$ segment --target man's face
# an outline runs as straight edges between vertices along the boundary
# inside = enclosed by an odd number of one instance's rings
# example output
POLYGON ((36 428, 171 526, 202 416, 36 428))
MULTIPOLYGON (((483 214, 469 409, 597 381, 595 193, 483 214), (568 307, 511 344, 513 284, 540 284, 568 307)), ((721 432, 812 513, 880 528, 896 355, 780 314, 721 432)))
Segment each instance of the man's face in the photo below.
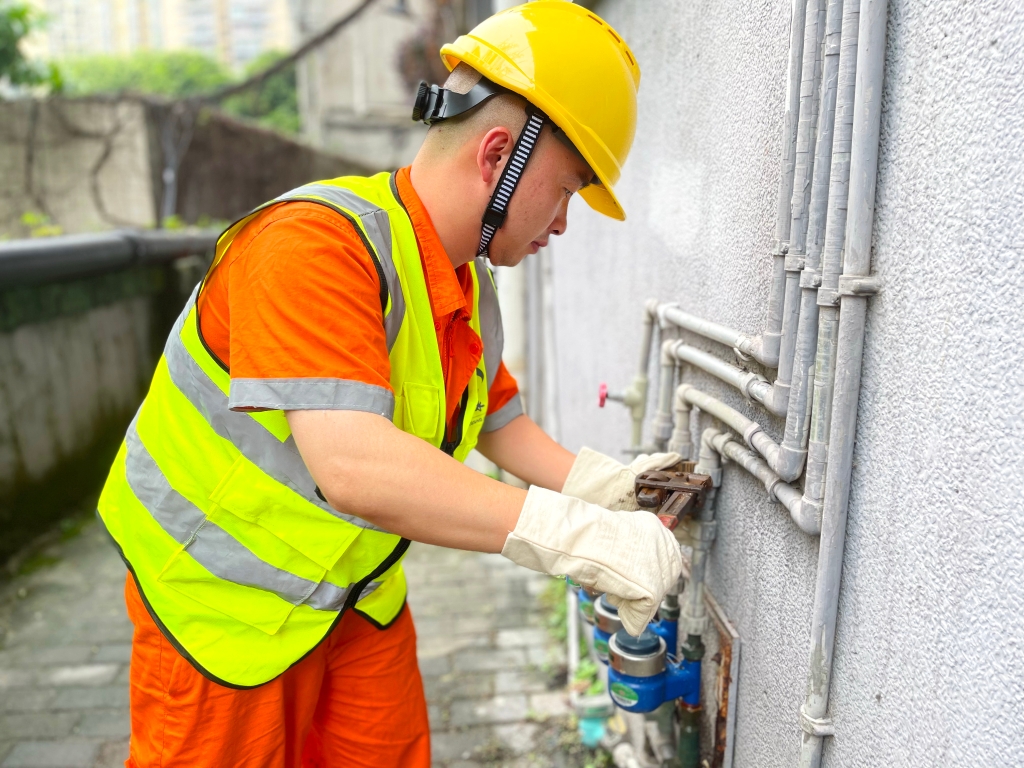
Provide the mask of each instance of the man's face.
POLYGON ((545 126, 540 139, 512 198, 504 225, 496 233, 489 247, 490 262, 497 266, 514 266, 525 258, 547 244, 550 236, 564 234, 567 224, 567 208, 570 198, 588 182, 592 175, 586 162, 551 133, 550 126, 545 126))

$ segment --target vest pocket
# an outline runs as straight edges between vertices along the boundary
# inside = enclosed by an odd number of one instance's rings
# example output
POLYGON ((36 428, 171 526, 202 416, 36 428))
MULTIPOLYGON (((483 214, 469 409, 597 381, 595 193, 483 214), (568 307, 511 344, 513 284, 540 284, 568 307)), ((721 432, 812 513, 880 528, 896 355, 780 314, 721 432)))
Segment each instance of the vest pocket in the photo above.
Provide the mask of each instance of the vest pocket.
MULTIPOLYGON (((218 507, 209 512, 212 520, 217 521, 219 511, 226 512, 271 534, 280 542, 316 565, 316 575, 295 569, 291 564, 284 567, 300 576, 317 580, 334 566, 359 535, 361 529, 319 508, 270 477, 241 455, 208 498, 218 507)), ((285 556, 285 562, 291 560, 283 551, 267 552, 275 563, 285 556)), ((254 541, 248 546, 257 556, 261 554, 260 546, 268 546, 267 542, 254 541)))
MULTIPOLYGON (((189 599, 197 602, 211 610, 225 615, 269 635, 277 634, 294 609, 294 605, 270 591, 225 580, 214 575, 190 555, 187 546, 178 550, 170 559, 158 577, 159 581, 189 599)), ((217 628, 230 636, 231 632, 226 626, 217 628)))
POLYGON ((436 442, 443 434, 443 419, 441 413, 441 394, 437 387, 411 382, 403 382, 401 395, 396 403, 396 412, 401 414, 403 423, 397 425, 400 429, 430 442, 436 442))

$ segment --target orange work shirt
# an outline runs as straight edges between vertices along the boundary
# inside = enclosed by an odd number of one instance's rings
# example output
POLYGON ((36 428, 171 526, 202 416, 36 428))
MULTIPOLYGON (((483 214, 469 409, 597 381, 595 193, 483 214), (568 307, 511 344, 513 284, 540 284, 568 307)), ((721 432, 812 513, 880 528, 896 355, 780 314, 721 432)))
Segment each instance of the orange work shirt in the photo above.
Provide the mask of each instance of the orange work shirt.
MULTIPOLYGON (((380 279, 373 261, 354 225, 330 207, 314 203, 292 202, 272 206, 253 217, 236 237, 223 261, 208 279, 198 299, 199 330, 210 351, 230 372, 231 379, 263 380, 274 398, 260 396, 261 387, 232 388, 230 407, 235 410, 307 410, 346 408, 331 396, 330 387, 302 388, 303 402, 288 402, 288 387, 273 387, 282 380, 311 379, 353 381, 383 390, 391 402, 390 365, 383 322, 380 279), (323 402, 312 402, 308 393, 323 390, 323 402)), ((430 300, 444 373, 449 431, 456 409, 483 353, 483 343, 468 323, 473 302, 473 284, 468 265, 453 268, 427 212, 411 184, 409 168, 399 169, 395 182, 416 234, 430 300)), ((502 362, 490 388, 484 431, 497 430, 523 411, 516 383, 502 362)))

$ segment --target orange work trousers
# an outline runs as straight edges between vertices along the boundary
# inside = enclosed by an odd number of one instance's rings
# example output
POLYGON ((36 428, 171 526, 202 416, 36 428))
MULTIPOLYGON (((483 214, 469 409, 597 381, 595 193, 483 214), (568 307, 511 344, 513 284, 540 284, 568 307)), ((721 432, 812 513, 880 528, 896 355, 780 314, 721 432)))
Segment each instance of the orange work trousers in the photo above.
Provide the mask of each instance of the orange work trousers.
POLYGON ((240 690, 220 686, 202 675, 166 640, 145 607, 130 573, 124 591, 134 630, 130 672, 131 735, 128 768, 430 768, 429 728, 423 686, 417 663, 415 628, 407 606, 389 628, 381 630, 351 610, 311 653, 274 680, 254 689, 240 690))

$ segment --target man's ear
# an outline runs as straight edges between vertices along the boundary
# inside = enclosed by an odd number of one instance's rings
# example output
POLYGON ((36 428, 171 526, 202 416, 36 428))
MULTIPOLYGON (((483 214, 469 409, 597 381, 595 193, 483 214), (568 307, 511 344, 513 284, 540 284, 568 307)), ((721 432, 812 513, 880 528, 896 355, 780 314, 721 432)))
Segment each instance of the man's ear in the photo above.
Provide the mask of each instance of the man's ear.
POLYGON ((482 181, 489 187, 495 185, 514 143, 511 132, 506 127, 498 126, 489 130, 481 140, 478 147, 477 162, 482 181))

